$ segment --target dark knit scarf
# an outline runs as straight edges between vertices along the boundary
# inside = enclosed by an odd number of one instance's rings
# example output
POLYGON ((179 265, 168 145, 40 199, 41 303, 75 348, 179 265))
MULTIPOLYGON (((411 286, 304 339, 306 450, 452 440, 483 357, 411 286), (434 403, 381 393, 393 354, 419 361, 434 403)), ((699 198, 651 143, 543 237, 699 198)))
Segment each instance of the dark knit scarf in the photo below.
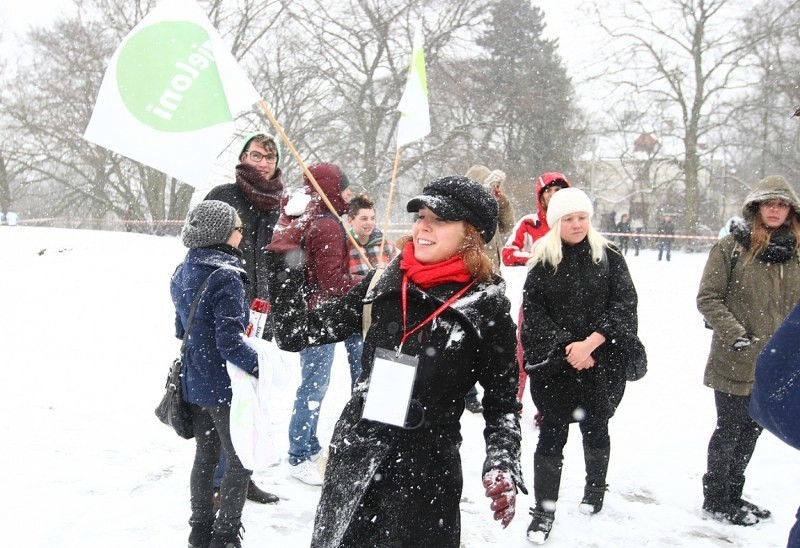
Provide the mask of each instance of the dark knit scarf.
MULTIPOLYGON (((782 226, 772 231, 769 243, 766 248, 759 252, 756 258, 761 261, 768 264, 776 264, 786 262, 792 258, 797 243, 794 235, 790 229, 786 226, 782 226)), ((751 232, 752 226, 750 222, 731 222, 731 232, 737 243, 747 250, 749 250, 751 245, 751 232)))
POLYGON ((243 191, 247 197, 259 210, 266 211, 271 211, 279 209, 283 188, 281 171, 278 167, 272 179, 267 180, 252 166, 240 163, 236 167, 236 184, 243 191))
POLYGON ((471 281, 472 277, 460 255, 456 255, 447 260, 434 264, 427 265, 419 263, 415 258, 413 242, 408 241, 404 247, 400 264, 400 269, 418 286, 425 289, 447 282, 465 283, 471 281))

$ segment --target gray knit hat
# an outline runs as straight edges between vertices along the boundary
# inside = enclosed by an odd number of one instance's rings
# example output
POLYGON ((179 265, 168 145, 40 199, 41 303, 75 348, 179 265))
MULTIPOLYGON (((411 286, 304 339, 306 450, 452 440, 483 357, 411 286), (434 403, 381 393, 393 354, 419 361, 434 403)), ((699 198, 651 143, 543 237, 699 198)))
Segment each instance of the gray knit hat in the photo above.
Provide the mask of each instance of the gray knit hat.
POLYGON ((207 200, 201 202, 192 209, 187 216, 181 235, 184 246, 191 248, 201 248, 226 243, 230 237, 236 224, 237 214, 235 209, 227 203, 217 200, 207 200))

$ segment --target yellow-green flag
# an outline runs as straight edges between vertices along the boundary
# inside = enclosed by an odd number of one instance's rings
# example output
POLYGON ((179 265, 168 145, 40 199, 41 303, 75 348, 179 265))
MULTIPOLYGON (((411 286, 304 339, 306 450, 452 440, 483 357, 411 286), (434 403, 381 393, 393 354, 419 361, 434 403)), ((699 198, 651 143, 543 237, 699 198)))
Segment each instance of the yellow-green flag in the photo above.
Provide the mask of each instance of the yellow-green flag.
POLYGON ((422 33, 422 26, 420 22, 415 31, 411 60, 405 89, 398 106, 401 116, 398 124, 397 141, 397 148, 422 138, 429 134, 431 129, 428 100, 428 94, 422 33))

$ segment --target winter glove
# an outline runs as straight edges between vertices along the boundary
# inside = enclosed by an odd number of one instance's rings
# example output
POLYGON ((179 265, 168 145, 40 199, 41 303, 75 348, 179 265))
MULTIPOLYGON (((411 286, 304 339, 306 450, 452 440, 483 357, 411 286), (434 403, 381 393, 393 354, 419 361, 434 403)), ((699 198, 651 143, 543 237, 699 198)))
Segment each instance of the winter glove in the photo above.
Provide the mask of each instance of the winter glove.
POLYGON ((494 519, 500 521, 503 528, 506 528, 513 518, 515 514, 515 508, 517 489, 515 484, 509 473, 503 470, 497 469, 493 469, 483 475, 483 482, 486 496, 492 499, 490 507, 494 512, 494 519))
POLYGON ((754 343, 758 341, 758 338, 750 334, 745 334, 745 335, 738 337, 735 341, 732 346, 733 350, 740 351, 750 346, 754 343))

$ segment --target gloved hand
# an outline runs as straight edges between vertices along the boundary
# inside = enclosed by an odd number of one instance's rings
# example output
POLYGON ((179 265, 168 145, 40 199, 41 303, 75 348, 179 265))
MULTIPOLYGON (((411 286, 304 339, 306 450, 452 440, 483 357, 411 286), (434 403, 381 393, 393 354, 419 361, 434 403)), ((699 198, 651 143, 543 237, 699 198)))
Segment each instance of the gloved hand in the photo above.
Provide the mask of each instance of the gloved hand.
POLYGON ((750 346, 759 340, 751 334, 745 334, 745 335, 738 337, 731 347, 736 351, 740 351, 750 346))
POLYGON ((494 519, 501 521, 502 527, 506 528, 513 518, 515 514, 515 508, 517 489, 515 484, 509 473, 503 470, 497 469, 493 469, 486 473, 483 478, 483 483, 486 496, 492 499, 490 507, 494 512, 494 519))

